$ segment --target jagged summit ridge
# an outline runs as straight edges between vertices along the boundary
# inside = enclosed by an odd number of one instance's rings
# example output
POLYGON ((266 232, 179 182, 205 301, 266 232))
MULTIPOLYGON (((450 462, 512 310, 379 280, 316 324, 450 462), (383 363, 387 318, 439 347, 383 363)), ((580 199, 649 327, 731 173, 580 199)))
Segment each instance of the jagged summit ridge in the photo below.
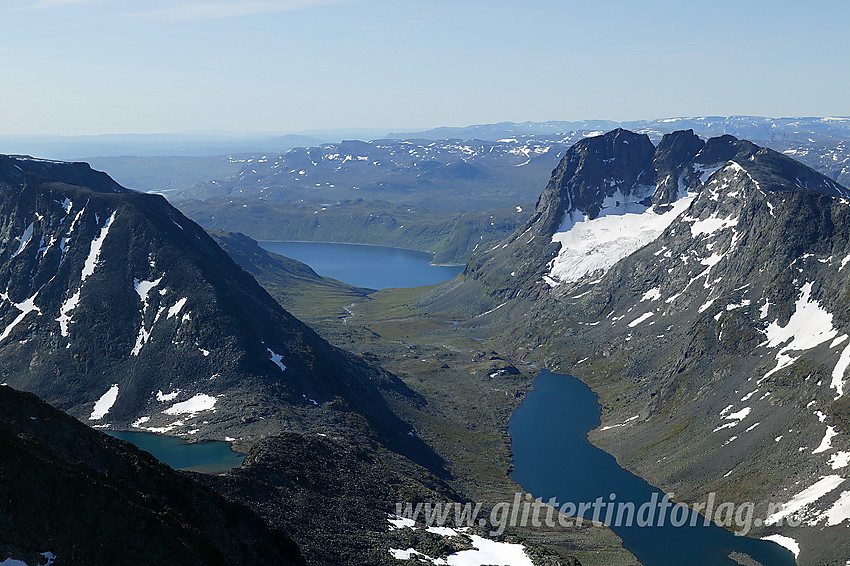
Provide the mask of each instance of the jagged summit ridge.
POLYGON ((534 214, 527 224, 507 241, 473 258, 467 269, 467 276, 486 280, 494 293, 503 296, 546 293, 541 283, 551 287, 599 276, 617 262, 658 237, 679 216, 684 213, 716 172, 733 165, 743 171, 758 190, 772 192, 806 190, 846 199, 850 192, 830 179, 777 152, 725 135, 704 142, 691 131, 680 131, 665 135, 656 148, 646 136, 618 129, 577 143, 567 152, 538 201, 534 214))

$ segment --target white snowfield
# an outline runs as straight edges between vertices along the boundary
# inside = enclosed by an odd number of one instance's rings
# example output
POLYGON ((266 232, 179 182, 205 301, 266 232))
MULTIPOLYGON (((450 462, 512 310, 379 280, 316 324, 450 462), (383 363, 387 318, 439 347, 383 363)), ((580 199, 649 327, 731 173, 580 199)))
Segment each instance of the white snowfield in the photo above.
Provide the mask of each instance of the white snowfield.
POLYGON ((612 197, 607 197, 597 218, 589 219, 583 212, 575 210, 567 213, 560 228, 552 237, 552 241, 562 244, 558 254, 552 261, 548 277, 558 282, 573 282, 599 271, 605 271, 616 263, 657 238, 673 221, 688 208, 696 195, 690 194, 682 195, 667 212, 661 214, 637 202, 654 193, 655 187, 647 187, 646 191, 627 198, 619 191, 612 197))
POLYGON ((829 463, 832 469, 835 470, 840 469, 847 466, 850 462, 850 452, 840 451, 833 454, 830 458, 829 463))
POLYGON ((31 241, 34 229, 34 223, 31 222, 25 230, 22 236, 15 238, 19 243, 19 248, 15 251, 11 257, 13 258, 20 254, 27 246, 29 243, 31 241))
POLYGON ((117 384, 113 384, 107 392, 103 394, 95 404, 92 412, 88 420, 100 420, 107 414, 114 404, 117 399, 119 391, 119 388, 117 384))
POLYGON ((157 287, 163 278, 161 276, 157 279, 152 281, 135 279, 134 283, 135 289, 142 303, 141 316, 141 323, 139 333, 131 353, 134 356, 138 356, 142 349, 149 339, 151 334, 152 329, 146 327, 145 319, 148 308, 148 296, 151 290, 157 287))
POLYGON ((81 274, 81 280, 83 281, 94 273, 98 264, 103 243, 115 218, 116 212, 113 211, 109 218, 106 221, 99 234, 92 240, 89 254, 85 261, 81 274))
MULTIPOLYGON (((433 558, 412 548, 404 549, 389 549, 390 555, 397 560, 407 560, 414 558, 438 566, 533 566, 533 563, 526 553, 523 545, 496 541, 467 532, 469 527, 455 529, 447 527, 427 527, 427 532, 446 537, 464 536, 468 538, 474 548, 453 553, 446 558, 433 558)), ((390 530, 405 528, 418 529, 413 520, 392 516, 387 519, 391 525, 390 530)))
POLYGON ((807 350, 811 349, 838 336, 838 332, 833 326, 833 315, 821 307, 817 300, 811 300, 812 282, 807 282, 802 287, 800 295, 796 302, 795 311, 784 327, 779 326, 778 321, 772 322, 765 331, 768 340, 761 345, 773 348, 785 344, 776 354, 777 364, 773 369, 767 372, 760 382, 784 368, 791 366, 798 358, 789 354, 789 352, 807 350))
POLYGON ((9 323, 0 336, 0 341, 6 339, 14 328, 16 326, 31 312, 36 312, 41 316, 41 311, 39 307, 36 306, 34 302, 38 294, 38 290, 34 295, 19 303, 12 302, 7 293, 0 293, 0 299, 10 302, 14 307, 20 311, 17 317, 9 323))
POLYGON ((821 442, 818 447, 813 450, 812 454, 816 454, 828 451, 832 448, 831 444, 833 437, 838 434, 834 427, 828 425, 824 436, 821 442))
MULTIPOLYGON (((641 205, 640 201, 653 194, 657 187, 648 186, 628 198, 619 191, 604 200, 599 216, 591 221, 582 211, 572 210, 566 214, 561 226, 553 236, 551 241, 561 243, 561 249, 550 265, 550 273, 544 277, 549 283, 572 282, 599 271, 605 271, 616 263, 657 238, 672 222, 686 212, 698 193, 687 193, 680 177, 678 199, 668 211, 660 214, 651 208, 641 205)), ((735 175, 743 175, 757 187, 757 183, 746 170, 734 161, 712 165, 694 164, 711 199, 716 200, 726 185, 713 175, 718 171, 730 171, 735 175)), ((737 226, 737 218, 720 218, 715 211, 710 217, 700 219, 686 216, 682 220, 691 223, 690 229, 693 238, 707 236, 737 226)), ((714 263, 702 262, 710 268, 723 256, 714 253, 714 263)))
MULTIPOLYGON (((29 566, 29 564, 24 561, 10 557, 1 562, 0 561, 0 566, 29 566)), ((44 552, 39 554, 48 561, 41 566, 51 566, 58 557, 51 552, 44 552)), ((41 564, 40 560, 36 563, 41 564)))
POLYGON ((633 328, 640 324, 649 318, 654 315, 654 311, 650 311, 643 314, 628 324, 629 328, 633 328))
POLYGON ((799 544, 793 538, 777 534, 762 537, 762 540, 771 541, 790 550, 794 554, 795 559, 799 557, 800 551, 799 544))
POLYGON ((808 526, 814 526, 825 520, 827 526, 837 525, 850 518, 850 492, 846 491, 842 492, 834 503, 822 511, 814 508, 815 503, 834 491, 844 483, 845 479, 838 475, 830 475, 821 478, 814 484, 795 495, 778 510, 766 518, 765 525, 769 526, 777 524, 782 520, 789 517, 793 517, 803 520, 808 526))
POLYGON ((271 361, 282 371, 286 371, 286 366, 282 362, 282 355, 276 353, 269 348, 267 350, 271 357, 271 361))
POLYGON ((174 400, 178 396, 181 391, 180 389, 176 389, 171 392, 166 394, 159 390, 156 395, 157 401, 162 402, 169 402, 174 400))
POLYGON ((169 308, 167 316, 168 320, 169 319, 177 315, 182 309, 186 303, 188 299, 187 297, 184 297, 179 300, 173 306, 169 308))
POLYGON ((79 303, 80 297, 80 290, 78 289, 75 293, 64 301, 60 308, 60 316, 56 319, 60 324, 60 332, 63 337, 69 337, 69 327, 72 320, 71 312, 76 308, 79 303))
POLYGON ((193 414, 209 410, 213 410, 217 400, 216 398, 205 394, 198 394, 185 401, 177 403, 162 412, 169 415, 186 414, 193 414))

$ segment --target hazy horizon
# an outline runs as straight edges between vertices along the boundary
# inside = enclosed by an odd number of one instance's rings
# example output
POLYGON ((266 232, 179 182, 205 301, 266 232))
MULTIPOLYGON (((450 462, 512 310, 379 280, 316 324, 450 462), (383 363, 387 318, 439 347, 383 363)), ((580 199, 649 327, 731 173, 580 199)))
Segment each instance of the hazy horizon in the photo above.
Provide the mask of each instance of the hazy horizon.
POLYGON ((640 3, 617 0, 604 4, 539 0, 520 4, 503 0, 392 2, 388 0, 121 0, 9 0, 0 5, 0 72, 9 79, 0 93, 0 135, 48 135, 153 134, 201 131, 299 133, 313 131, 355 129, 408 131, 513 121, 576 121, 594 118, 617 121, 684 116, 847 116, 850 81, 845 54, 850 42, 843 28, 850 15, 850 4, 831 0, 818 3, 818 8, 789 1, 717 2, 711 8, 668 0, 640 3))
POLYGON ((390 134, 413 132, 422 132, 441 129, 462 129, 489 125, 558 122, 609 122, 623 124, 634 122, 647 122, 680 119, 685 120, 703 117, 720 118, 748 117, 784 120, 803 119, 825 119, 834 118, 850 120, 850 115, 808 115, 784 116, 746 115, 742 114, 723 116, 701 114, 703 115, 642 117, 618 120, 601 117, 595 117, 572 120, 531 120, 523 121, 501 120, 484 123, 468 123, 440 124, 429 126, 402 126, 394 128, 384 128, 371 126, 338 128, 333 127, 293 131, 229 130, 210 129, 206 130, 183 130, 142 132, 122 131, 76 134, 31 133, 9 134, 0 133, 0 138, 54 138, 59 139, 117 137, 158 137, 175 136, 196 137, 199 141, 220 138, 234 139, 245 138, 306 137, 338 134, 343 132, 358 133, 368 132, 390 134))

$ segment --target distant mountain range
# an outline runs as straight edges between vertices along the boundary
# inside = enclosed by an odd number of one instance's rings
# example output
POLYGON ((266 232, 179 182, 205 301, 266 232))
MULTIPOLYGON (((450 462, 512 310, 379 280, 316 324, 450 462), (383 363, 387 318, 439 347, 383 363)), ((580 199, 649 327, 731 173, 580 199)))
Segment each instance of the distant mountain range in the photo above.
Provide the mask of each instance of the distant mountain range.
POLYGON ((443 301, 467 300, 472 288, 483 290, 498 308, 481 316, 496 328, 522 321, 501 337, 511 343, 516 354, 546 367, 568 371, 590 384, 600 396, 604 424, 591 438, 630 468, 685 502, 704 501, 710 491, 729 501, 756 502, 757 536, 776 535, 798 553, 801 566, 842 562, 847 558, 848 496, 846 477, 850 460, 850 403, 846 394, 850 353, 850 289, 844 269, 850 257, 850 189, 782 154, 726 134, 704 141, 688 130, 667 134, 655 146, 646 134, 619 129, 575 143, 555 170, 529 221, 505 241, 475 254, 465 271, 465 282, 444 291, 443 301), (782 525, 780 518, 797 517, 803 526, 782 525), (770 511, 768 501, 783 505, 770 511))
POLYGON ((121 156, 154 157, 182 156, 189 157, 215 156, 234 152, 283 151, 293 147, 323 143, 328 138, 299 135, 242 134, 223 132, 199 132, 180 134, 117 134, 66 136, 33 135, 25 136, 0 136, 0 153, 25 153, 53 159, 76 160, 93 157, 117 157, 121 156))
MULTIPOLYGON (((317 202, 366 198, 446 210, 488 210, 536 200, 535 186, 541 185, 569 147, 584 138, 602 134, 601 126, 619 127, 612 122, 545 122, 517 124, 510 123, 405 134, 403 138, 365 142, 355 141, 292 149, 283 153, 233 155, 228 160, 240 165, 239 172, 226 178, 203 182, 190 189, 169 193, 169 198, 198 200, 218 197, 317 202)), ((839 182, 850 182, 850 118, 777 119, 750 117, 712 118, 682 118, 630 123, 630 128, 657 141, 672 131, 690 129, 703 138, 727 134, 756 141, 792 156, 839 182)))
POLYGON ((779 136, 798 136, 804 134, 850 137, 850 117, 818 117, 774 118, 754 116, 703 116, 617 122, 608 120, 557 121, 535 122, 504 122, 493 124, 472 125, 464 127, 444 127, 423 131, 392 133, 386 137, 393 139, 425 139, 434 140, 457 139, 476 139, 494 141, 499 139, 518 136, 563 134, 574 131, 607 131, 620 127, 641 133, 645 130, 665 132, 688 129, 692 129, 700 136, 715 136, 728 134, 753 140, 771 140, 779 136))
MULTIPOLYGON (((207 179, 192 185, 155 183, 181 209, 205 227, 242 232, 256 239, 315 240, 394 245, 439 253, 440 261, 465 261, 477 244, 485 245, 509 234, 515 225, 501 231, 467 227, 469 223, 457 214, 484 213, 502 219, 505 209, 518 208, 527 212, 551 173, 568 149, 581 140, 601 134, 601 130, 578 129, 563 133, 551 133, 568 127, 585 128, 604 126, 608 122, 549 122, 478 126, 455 130, 438 129, 434 136, 462 136, 456 139, 387 139, 368 142, 354 141, 292 149, 283 153, 231 155, 216 162, 168 164, 184 171, 206 171, 207 179), (445 213, 442 222, 455 232, 420 237, 433 232, 434 211, 445 213), (412 207, 413 215, 400 212, 412 207), (486 142, 474 137, 498 139, 486 142), (216 170, 222 176, 212 179, 216 170)), ((640 132, 658 144, 664 135, 681 127, 693 129, 702 139, 725 134, 758 140, 763 145, 800 161, 839 183, 850 183, 850 118, 782 119, 735 117, 731 118, 686 118, 640 122, 640 132)), ((127 177, 146 183, 140 172, 154 163, 99 162, 101 166, 131 167, 127 177)))

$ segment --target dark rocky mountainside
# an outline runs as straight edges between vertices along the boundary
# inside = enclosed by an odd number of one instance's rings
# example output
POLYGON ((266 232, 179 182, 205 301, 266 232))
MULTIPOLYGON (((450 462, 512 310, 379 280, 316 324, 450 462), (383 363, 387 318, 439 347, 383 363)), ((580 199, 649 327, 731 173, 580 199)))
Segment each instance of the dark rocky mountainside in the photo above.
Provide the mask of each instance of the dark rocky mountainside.
POLYGON ((0 386, 0 487, 3 502, 0 506, 0 560, 14 559, 29 564, 37 564, 74 565, 154 564, 217 565, 244 564, 306 564, 295 544, 283 531, 270 529, 247 507, 228 501, 213 490, 196 482, 189 474, 174 471, 133 446, 92 429, 29 394, 0 386))
POLYGON ((288 433, 265 439, 253 447, 242 467, 222 476, 206 476, 203 481, 228 497, 249 505, 272 526, 292 533, 310 565, 362 564, 387 565, 390 542, 387 536, 388 516, 395 513, 395 501, 458 501, 462 498, 433 475, 366 442, 334 435, 306 435, 288 433))
POLYGON ((518 352, 543 366, 573 373, 599 392, 604 424, 591 438, 616 456, 622 464, 687 502, 703 501, 714 490, 723 500, 756 503, 755 536, 781 535, 799 546, 799 564, 839 564, 849 552, 844 534, 850 517, 846 479, 850 473, 850 405, 844 391, 850 359, 850 287, 845 270, 850 257, 850 190, 780 153, 725 135, 699 145, 687 131, 668 135, 656 148, 652 166, 657 173, 651 190, 655 203, 605 212, 605 203, 627 197, 645 170, 647 148, 632 149, 634 136, 615 131, 575 145, 555 173, 529 223, 508 241, 480 255, 467 269, 466 279, 508 305, 488 315, 493 325, 504 324, 519 311, 526 314, 511 336, 502 335, 518 352), (677 181, 678 197, 668 213, 659 210, 659 193, 669 186, 668 175, 677 181), (629 172, 613 167, 626 153, 633 159, 629 172), (803 523, 796 528, 782 522, 790 517, 803 523), (584 194, 593 195, 589 202, 575 203, 584 194), (588 172, 570 164, 583 161, 588 172))
POLYGON ((425 444, 407 434, 410 428, 389 409, 384 394, 415 404, 421 401, 398 378, 332 346, 282 308, 198 226, 190 221, 159 196, 137 193, 123 188, 86 165, 0 156, 0 278, 4 283, 0 306, 0 372, 5 383, 34 393, 89 424, 219 439, 227 435, 249 442, 282 428, 309 429, 342 428, 369 435, 431 467, 440 465, 425 444))

